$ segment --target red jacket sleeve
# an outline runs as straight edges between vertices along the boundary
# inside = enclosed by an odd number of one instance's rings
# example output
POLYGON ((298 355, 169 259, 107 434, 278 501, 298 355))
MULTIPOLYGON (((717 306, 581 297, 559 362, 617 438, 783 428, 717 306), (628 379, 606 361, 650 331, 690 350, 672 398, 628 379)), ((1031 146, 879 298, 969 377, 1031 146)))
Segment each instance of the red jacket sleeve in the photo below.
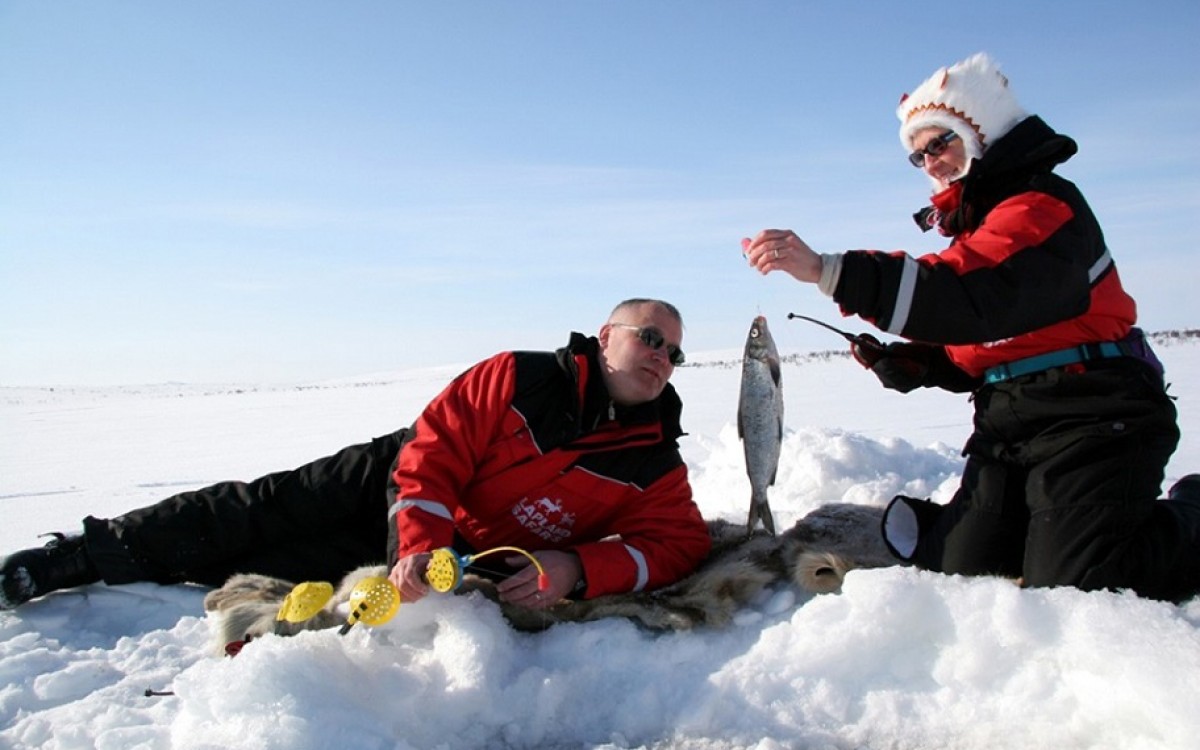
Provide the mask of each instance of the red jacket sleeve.
POLYGON ((686 467, 681 465, 649 486, 637 503, 626 505, 611 526, 617 537, 574 547, 581 560, 587 582, 586 597, 658 588, 675 582, 690 573, 710 551, 711 541, 706 524, 693 500, 686 467))
POLYGON ((1068 225, 1073 216, 1066 203, 1043 193, 1027 192, 1006 200, 989 213, 977 230, 960 235, 944 251, 915 258, 902 252, 851 251, 843 257, 843 280, 837 297, 844 314, 858 314, 891 333, 927 343, 958 344, 1000 340, 1082 313, 1087 307, 1091 248, 1068 225))
POLYGON ((416 422, 414 438, 401 450, 392 478, 396 491, 393 520, 397 525, 400 557, 451 545, 454 535, 454 518, 464 489, 471 480, 512 399, 515 376, 512 353, 502 353, 482 362, 460 375, 427 406, 416 422))
POLYGON ((977 230, 962 233, 942 252, 915 258, 906 254, 856 250, 843 255, 842 279, 835 297, 844 314, 857 314, 887 331, 912 340, 943 345, 957 366, 976 377, 992 365, 1092 341, 1121 339, 1136 318, 1136 306, 1120 285, 1097 223, 1073 188, 1061 187, 1062 196, 1030 190, 1005 199, 986 215, 977 230))

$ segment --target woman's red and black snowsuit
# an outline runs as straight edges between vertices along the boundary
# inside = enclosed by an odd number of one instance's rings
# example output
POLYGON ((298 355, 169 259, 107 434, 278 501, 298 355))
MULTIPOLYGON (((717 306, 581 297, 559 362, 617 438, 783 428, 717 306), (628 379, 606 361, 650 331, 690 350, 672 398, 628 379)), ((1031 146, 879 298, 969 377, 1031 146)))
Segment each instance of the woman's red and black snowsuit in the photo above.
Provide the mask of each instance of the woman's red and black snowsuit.
POLYGON ((963 451, 967 459, 960 489, 946 506, 899 496, 889 506, 884 525, 885 538, 896 555, 937 572, 1018 576, 1029 586, 1072 585, 1083 589, 1130 588, 1149 597, 1175 598, 1189 592, 1197 549, 1191 541, 1198 520, 1180 503, 1156 502, 1166 464, 1179 439, 1175 410, 1164 388, 1161 368, 1135 327, 1136 306, 1123 287, 1097 221, 1077 187, 1051 171, 1076 152, 1076 145, 1034 115, 997 141, 917 219, 953 238, 951 246, 937 254, 915 258, 903 253, 846 252, 834 297, 845 314, 857 314, 887 331, 918 343, 893 344, 875 369, 885 384, 903 391, 922 385, 974 392, 974 431, 963 451), (1080 346, 1094 358, 1010 376, 1002 366, 1052 352, 1079 352, 1080 346), (1118 342, 1122 356, 1099 353, 1100 342, 1118 342))
POLYGON ((612 404, 600 374, 596 339, 573 333, 569 346, 556 352, 507 352, 488 359, 462 374, 431 402, 414 425, 305 465, 247 482, 224 482, 181 494, 112 519, 86 518, 84 524, 88 553, 107 583, 194 581, 219 587, 234 573, 256 573, 297 581, 335 581, 359 566, 381 563, 397 554, 453 545, 462 555, 494 546, 513 545, 528 549, 572 549, 580 555, 588 585, 583 597, 662 586, 686 575, 710 550, 707 527, 693 501, 686 468, 677 448, 681 402, 669 384, 655 401, 626 409, 612 404))

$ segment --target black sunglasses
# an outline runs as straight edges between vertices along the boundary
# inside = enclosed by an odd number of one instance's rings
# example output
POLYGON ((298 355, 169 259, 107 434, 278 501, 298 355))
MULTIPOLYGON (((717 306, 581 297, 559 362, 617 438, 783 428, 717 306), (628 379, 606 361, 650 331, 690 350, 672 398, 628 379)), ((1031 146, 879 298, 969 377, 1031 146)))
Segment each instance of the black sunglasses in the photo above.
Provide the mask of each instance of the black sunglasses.
POLYGON ((665 345, 669 361, 674 366, 682 365, 685 361, 685 353, 676 345, 666 344, 664 335, 656 328, 638 326, 620 323, 611 323, 610 325, 637 331, 637 336, 642 343, 654 350, 658 350, 665 345))
POLYGON ((924 158, 926 154, 932 157, 939 156, 945 151, 949 144, 959 137, 954 131, 949 131, 941 135, 930 140, 924 147, 911 153, 908 158, 911 164, 918 168, 924 167, 924 158))

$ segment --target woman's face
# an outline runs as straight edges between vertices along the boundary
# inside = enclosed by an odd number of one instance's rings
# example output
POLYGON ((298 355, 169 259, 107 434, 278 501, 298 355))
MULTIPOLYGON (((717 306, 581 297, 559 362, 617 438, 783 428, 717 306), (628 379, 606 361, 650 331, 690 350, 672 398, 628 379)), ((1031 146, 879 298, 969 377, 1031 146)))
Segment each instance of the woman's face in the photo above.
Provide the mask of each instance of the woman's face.
POLYGON ((937 155, 932 155, 928 152, 937 149, 936 144, 933 149, 927 149, 930 143, 948 134, 947 128, 931 127, 916 131, 912 138, 913 152, 923 154, 923 171, 944 190, 951 182, 961 176, 967 165, 966 149, 961 138, 954 137, 937 155))

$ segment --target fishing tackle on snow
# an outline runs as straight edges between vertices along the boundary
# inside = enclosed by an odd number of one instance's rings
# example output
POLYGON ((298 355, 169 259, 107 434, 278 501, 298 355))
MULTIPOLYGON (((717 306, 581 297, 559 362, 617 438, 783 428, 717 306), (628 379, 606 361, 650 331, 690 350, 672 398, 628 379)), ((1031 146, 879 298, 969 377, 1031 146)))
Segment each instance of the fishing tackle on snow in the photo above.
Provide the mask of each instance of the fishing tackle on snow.
MULTIPOLYGON (((387 577, 375 576, 362 579, 352 589, 349 598, 351 613, 339 631, 339 635, 344 635, 359 621, 372 625, 384 624, 394 616, 400 606, 400 593, 387 577)), ((311 581, 297 584, 283 600, 275 620, 299 623, 310 619, 323 609, 334 594, 334 588, 330 583, 322 581, 311 581)))
POLYGON ((282 602, 275 620, 296 623, 305 621, 316 615, 325 605, 334 594, 334 589, 331 583, 321 581, 302 582, 295 586, 282 602))
POLYGON ((853 334, 842 330, 815 318, 793 313, 788 313, 788 319, 801 319, 818 325, 838 334, 849 342, 852 356, 863 366, 869 368, 882 357, 886 354, 886 347, 876 338, 869 333, 853 334))
MULTIPOLYGON (((349 599, 351 611, 346 621, 339 630, 339 635, 345 635, 358 621, 374 626, 384 624, 396 614, 401 603, 400 592, 388 578, 383 576, 372 576, 359 581, 350 592, 349 599)), ((481 557, 503 551, 514 552, 527 557, 538 571, 537 587, 540 592, 550 588, 550 578, 534 555, 515 547, 496 547, 476 554, 460 556, 449 547, 433 551, 425 576, 427 581, 434 590, 443 593, 453 591, 461 584, 463 571, 481 557)), ((310 581, 297 584, 284 599, 276 616, 276 620, 297 623, 309 620, 322 610, 334 595, 334 588, 330 583, 322 581, 310 581)))
POLYGON ((514 552, 525 556, 538 571, 537 587, 539 591, 546 591, 550 586, 549 577, 535 556, 519 548, 503 546, 486 550, 482 552, 460 556, 453 549, 446 547, 433 551, 426 573, 426 579, 434 590, 444 593, 456 590, 462 581, 463 570, 484 556, 503 551, 514 552))
POLYGON ((373 576, 361 580, 353 588, 350 595, 351 612, 346 622, 339 630, 339 635, 344 635, 359 621, 375 626, 383 624, 390 620, 397 612, 401 602, 400 593, 387 577, 373 576))

